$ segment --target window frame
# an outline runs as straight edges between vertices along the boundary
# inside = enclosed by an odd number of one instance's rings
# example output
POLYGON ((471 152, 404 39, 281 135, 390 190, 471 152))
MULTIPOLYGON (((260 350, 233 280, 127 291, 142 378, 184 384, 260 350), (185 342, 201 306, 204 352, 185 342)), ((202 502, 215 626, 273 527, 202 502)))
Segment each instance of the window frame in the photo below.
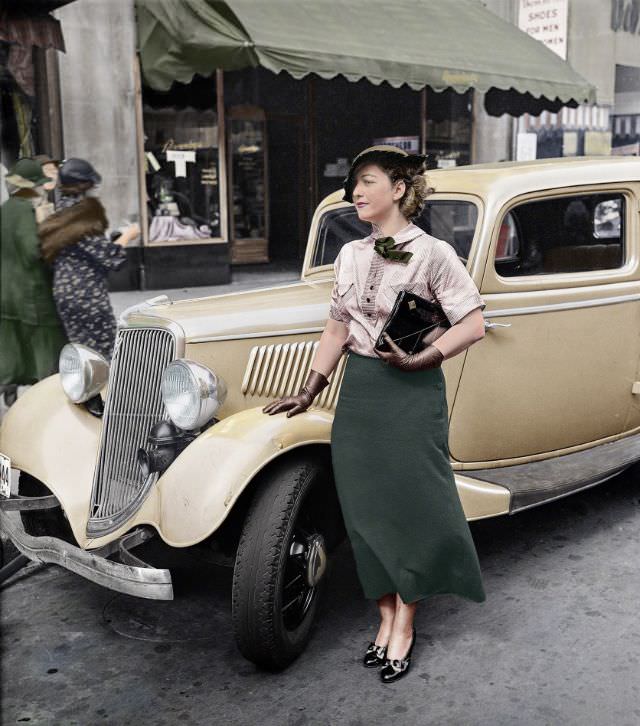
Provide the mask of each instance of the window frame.
MULTIPOLYGON (((309 233, 302 275, 303 280, 309 277, 325 277, 327 272, 333 273, 333 263, 316 266, 311 265, 315 258, 318 242, 318 234, 321 220, 324 214, 342 208, 355 206, 342 200, 333 203, 321 204, 316 209, 309 233)), ((429 200, 436 201, 462 201, 469 202, 475 205, 477 213, 476 224, 470 247, 469 257, 466 267, 471 275, 475 266, 478 255, 479 240, 483 229, 485 214, 485 205, 482 197, 472 194, 442 191, 444 192, 435 192, 429 196, 429 200)))
POLYGON ((637 266, 637 255, 633 245, 633 240, 636 229, 633 216, 637 203, 637 196, 627 182, 585 185, 528 192, 509 199, 500 209, 493 225, 486 263, 486 271, 483 282, 483 292, 506 292, 580 287, 587 285, 596 285, 611 282, 619 282, 631 279, 637 266), (495 256, 501 227, 507 215, 515 208, 526 203, 553 199, 601 194, 609 193, 623 197, 625 201, 625 212, 623 220, 625 234, 623 244, 624 262, 620 267, 586 271, 558 272, 513 276, 500 275, 495 266, 495 256))

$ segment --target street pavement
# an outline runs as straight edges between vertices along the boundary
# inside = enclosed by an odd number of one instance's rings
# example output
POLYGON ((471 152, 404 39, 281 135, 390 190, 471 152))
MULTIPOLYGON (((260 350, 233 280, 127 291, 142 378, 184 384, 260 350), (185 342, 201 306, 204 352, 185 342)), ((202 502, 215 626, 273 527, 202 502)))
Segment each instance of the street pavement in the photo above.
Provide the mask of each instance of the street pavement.
POLYGON ((2 607, 2 723, 79 725, 110 724, 285 726, 397 724, 451 726, 636 726, 640 721, 640 626, 638 618, 638 553, 640 549, 640 469, 639 465, 594 488, 517 515, 470 523, 483 571, 487 600, 480 604, 451 595, 437 595, 420 603, 416 614, 417 640, 410 674, 394 684, 381 684, 376 669, 365 669, 360 663, 365 647, 376 631, 376 604, 363 598, 349 545, 346 541, 337 552, 313 638, 303 655, 283 673, 265 673, 243 658, 235 647, 231 630, 230 598, 231 570, 207 563, 190 550, 154 549, 153 564, 171 566, 176 583, 174 602, 144 601, 110 592, 56 566, 31 565, 8 581, 0 592, 2 607))

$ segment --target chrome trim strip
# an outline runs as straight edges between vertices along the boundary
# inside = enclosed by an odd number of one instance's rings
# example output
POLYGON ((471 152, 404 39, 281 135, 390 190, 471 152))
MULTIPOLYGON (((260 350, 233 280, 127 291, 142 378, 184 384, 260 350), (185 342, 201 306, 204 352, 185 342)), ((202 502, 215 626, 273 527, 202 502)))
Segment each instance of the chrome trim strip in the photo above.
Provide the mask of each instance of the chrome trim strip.
MULTIPOLYGON (((540 305, 507 309, 487 310, 483 311, 483 316, 488 319, 495 317, 501 317, 515 315, 531 314, 559 310, 576 309, 629 302, 640 300, 640 293, 581 301, 540 305)), ((188 343, 198 343, 280 336, 306 334, 324 331, 325 326, 315 327, 280 330, 273 330, 254 333, 245 333, 228 335, 193 337, 188 343)), ((498 295, 502 293, 490 293, 498 295)))
POLYGON ((233 340, 279 336, 294 335, 321 332, 325 329, 324 325, 320 327, 303 328, 283 330, 274 330, 255 333, 245 333, 229 335, 199 337, 189 339, 189 344, 194 343, 213 342, 227 340, 233 340))
MULTIPOLYGON (((521 307, 508 309, 498 310, 483 311, 484 318, 488 318, 514 315, 531 314, 550 311, 576 309, 629 302, 640 300, 640 293, 588 300, 562 303, 553 303, 528 307, 521 307)), ((485 292, 485 296, 490 294, 485 292)))

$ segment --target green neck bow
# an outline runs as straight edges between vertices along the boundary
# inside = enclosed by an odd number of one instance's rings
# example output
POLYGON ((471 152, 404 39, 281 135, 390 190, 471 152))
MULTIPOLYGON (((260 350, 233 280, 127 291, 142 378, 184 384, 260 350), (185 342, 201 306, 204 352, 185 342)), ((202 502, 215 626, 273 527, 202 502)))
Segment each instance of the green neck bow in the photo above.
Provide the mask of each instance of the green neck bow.
POLYGON ((401 262, 405 264, 409 261, 413 253, 408 251, 401 251, 392 249, 395 243, 394 237, 389 236, 387 237, 382 237, 376 240, 374 246, 374 250, 383 257, 401 262))

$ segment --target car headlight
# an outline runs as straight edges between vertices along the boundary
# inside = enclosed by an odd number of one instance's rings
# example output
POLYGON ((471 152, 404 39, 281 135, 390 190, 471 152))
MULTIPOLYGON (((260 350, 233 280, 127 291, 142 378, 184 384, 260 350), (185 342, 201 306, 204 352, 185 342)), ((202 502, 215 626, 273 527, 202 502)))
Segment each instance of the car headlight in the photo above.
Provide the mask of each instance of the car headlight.
POLYGON ((69 399, 75 403, 82 403, 92 398, 101 390, 108 380, 109 364, 103 356, 90 348, 81 344, 69 343, 62 348, 59 358, 59 372, 62 385, 65 392, 69 399))
POLYGON ((162 396, 170 418, 176 426, 187 431, 201 427, 211 419, 224 402, 227 394, 227 387, 224 381, 205 366, 189 360, 182 359, 171 362, 164 371, 161 384, 162 396))

